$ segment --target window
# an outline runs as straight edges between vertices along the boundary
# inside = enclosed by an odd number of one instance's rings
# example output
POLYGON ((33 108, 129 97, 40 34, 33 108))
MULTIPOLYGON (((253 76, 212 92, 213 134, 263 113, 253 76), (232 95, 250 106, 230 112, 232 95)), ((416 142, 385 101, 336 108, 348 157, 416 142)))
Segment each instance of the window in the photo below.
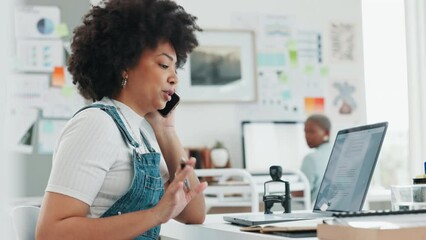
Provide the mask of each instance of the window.
POLYGON ((409 158, 408 150, 409 148, 409 122, 408 99, 406 47, 405 15, 404 0, 363 0, 362 14, 363 18, 364 60, 367 116, 367 122, 370 123, 382 121, 389 121, 389 127, 381 152, 373 180, 372 185, 381 185, 387 187, 396 184, 405 184, 410 183, 409 158))

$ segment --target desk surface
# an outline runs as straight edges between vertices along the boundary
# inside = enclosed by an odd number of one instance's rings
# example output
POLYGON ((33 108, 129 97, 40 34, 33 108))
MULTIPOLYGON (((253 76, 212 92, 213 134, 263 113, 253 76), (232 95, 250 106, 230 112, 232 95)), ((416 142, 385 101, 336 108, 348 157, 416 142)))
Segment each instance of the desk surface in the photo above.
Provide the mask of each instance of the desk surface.
MULTIPOLYGON (((162 240, 218 240, 216 239, 225 240, 243 239, 246 240, 258 240, 293 239, 295 238, 289 238, 265 234, 244 232, 240 231, 240 226, 229 224, 223 220, 223 216, 228 215, 236 215, 234 214, 212 214, 207 216, 204 224, 198 225, 188 225, 180 223, 174 220, 171 220, 167 223, 162 225, 160 234, 162 240)), ((298 238, 296 239, 311 240, 315 240, 318 238, 298 238)), ((247 214, 253 214, 252 212, 247 214)))

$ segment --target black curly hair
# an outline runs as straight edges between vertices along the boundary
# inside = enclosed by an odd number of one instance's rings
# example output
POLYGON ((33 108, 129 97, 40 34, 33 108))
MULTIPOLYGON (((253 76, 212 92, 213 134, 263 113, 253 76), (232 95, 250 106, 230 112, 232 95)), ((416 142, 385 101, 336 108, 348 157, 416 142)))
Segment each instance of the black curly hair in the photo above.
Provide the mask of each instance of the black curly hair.
POLYGON ((169 0, 110 0, 102 7, 94 6, 83 19, 83 24, 75 29, 71 46, 72 54, 69 60, 68 69, 73 76, 73 83, 77 85, 81 95, 87 99, 95 101, 107 97, 113 97, 120 92, 123 71, 136 66, 142 53, 146 49, 155 49, 160 41, 166 40, 174 47, 177 57, 176 67, 180 68, 186 62, 187 56, 198 44, 194 31, 201 31, 200 27, 195 23, 196 17, 185 12, 184 8, 169 0))

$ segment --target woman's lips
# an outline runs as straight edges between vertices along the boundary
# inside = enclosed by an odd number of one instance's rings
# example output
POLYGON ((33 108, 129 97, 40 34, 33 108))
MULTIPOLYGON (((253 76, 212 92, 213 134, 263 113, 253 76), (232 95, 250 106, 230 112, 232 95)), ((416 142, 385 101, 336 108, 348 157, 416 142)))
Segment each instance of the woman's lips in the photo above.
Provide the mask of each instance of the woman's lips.
POLYGON ((171 99, 171 95, 172 95, 170 91, 163 91, 163 95, 165 100, 168 101, 172 100, 171 99))

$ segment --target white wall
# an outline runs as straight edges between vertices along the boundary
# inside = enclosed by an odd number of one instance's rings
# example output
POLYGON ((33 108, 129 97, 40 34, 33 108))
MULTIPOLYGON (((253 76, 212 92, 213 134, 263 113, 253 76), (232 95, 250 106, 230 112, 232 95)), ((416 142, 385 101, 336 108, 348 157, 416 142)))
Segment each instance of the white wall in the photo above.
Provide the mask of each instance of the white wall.
MULTIPOLYGON (((331 109, 327 109, 326 113, 332 117, 334 131, 340 128, 361 124, 365 122, 365 106, 362 46, 361 21, 361 0, 324 0, 320 1, 310 0, 264 0, 260 1, 254 0, 177 0, 178 3, 184 7, 186 11, 198 17, 198 24, 204 29, 232 29, 231 22, 232 15, 236 13, 259 14, 273 14, 288 15, 297 19, 298 24, 322 29, 326 32, 328 24, 334 20, 345 21, 359 23, 356 38, 359 44, 358 61, 351 64, 341 64, 330 73, 335 77, 345 76, 359 81, 361 90, 358 103, 361 108, 361 116, 355 119, 350 116, 340 116, 333 113, 331 109)), ((176 112, 177 124, 182 141, 185 146, 205 146, 212 147, 216 139, 222 141, 229 150, 233 167, 242 167, 242 149, 240 121, 242 120, 237 112, 246 105, 239 103, 210 103, 196 104, 182 102, 176 112)))
MULTIPOLYGON (((360 44, 358 54, 359 61, 352 64, 333 64, 333 70, 330 77, 337 77, 346 76, 363 82, 363 71, 361 31, 361 0, 291 0, 210 0, 175 0, 189 12, 198 17, 198 23, 202 28, 231 29, 231 19, 234 13, 245 14, 270 14, 287 15, 297 20, 298 24, 321 29, 326 35, 329 22, 335 20, 359 23, 356 39, 360 44)), ((240 113, 251 104, 239 103, 188 103, 183 101, 179 106, 176 112, 176 122, 179 134, 184 145, 189 147, 212 146, 218 140, 223 142, 230 152, 233 167, 242 167, 242 147, 240 122, 244 120, 240 113)), ((35 196, 43 193, 51 163, 51 155, 17 155, 17 161, 22 171, 21 183, 16 185, 26 185, 31 182, 27 189, 23 188, 18 192, 18 196, 35 196), (39 170, 33 171, 36 163, 39 170)), ((56 5, 60 7, 62 21, 68 24, 71 33, 74 28, 81 23, 82 16, 90 9, 88 1, 23 0, 22 2, 29 5, 56 5)), ((350 116, 343 116, 333 115, 332 109, 327 109, 326 113, 331 115, 334 125, 332 129, 336 130, 342 127, 361 123, 365 121, 364 114, 355 119, 350 116)), ((359 97, 360 112, 363 113, 364 99, 363 90, 359 97)), ((279 120, 289 120, 287 119, 275 119, 279 120)))
POLYGON ((11 69, 13 63, 11 60, 13 55, 12 50, 12 20, 13 6, 14 2, 11 0, 6 0, 1 3, 2 7, 0 9, 0 28, 3 34, 0 38, 0 52, 2 53, 0 59, 0 101, 2 104, 2 112, 0 115, 0 159, 1 163, 0 170, 0 239, 12 239, 11 234, 11 227, 8 202, 9 203, 10 192, 16 187, 13 177, 16 177, 16 172, 14 168, 14 162, 11 158, 7 146, 8 140, 10 135, 8 125, 8 102, 7 93, 8 87, 13 81, 11 69))

